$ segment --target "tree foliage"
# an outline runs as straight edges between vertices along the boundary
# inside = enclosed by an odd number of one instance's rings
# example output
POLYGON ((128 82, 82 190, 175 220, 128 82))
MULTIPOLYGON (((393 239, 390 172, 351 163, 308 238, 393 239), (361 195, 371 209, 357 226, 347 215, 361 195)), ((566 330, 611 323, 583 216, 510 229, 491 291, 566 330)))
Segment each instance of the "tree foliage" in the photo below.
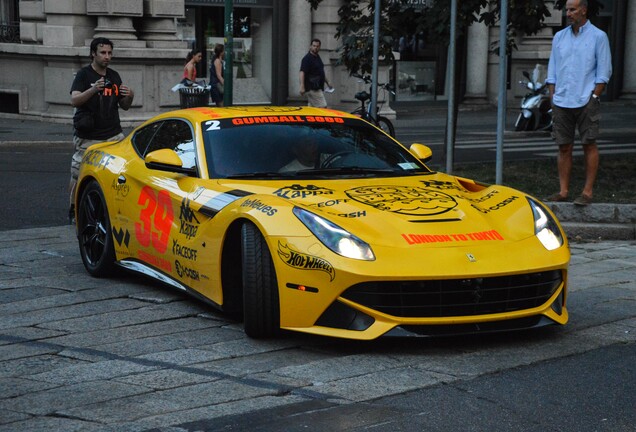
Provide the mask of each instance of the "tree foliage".
MULTIPOLYGON (((415 8, 410 0, 381 0, 380 4, 381 10, 379 48, 380 58, 388 62, 394 61, 394 52, 399 39, 405 35, 424 34, 428 44, 448 45, 450 38, 450 0, 437 0, 429 1, 426 6, 415 8)), ((338 12, 340 18, 335 36, 342 44, 339 49, 341 63, 352 73, 360 72, 367 73, 372 69, 373 36, 375 0, 344 0, 338 12)), ((535 34, 544 27, 544 20, 551 15, 545 0, 508 0, 508 10, 507 47, 509 52, 516 48, 515 40, 518 36, 535 34)), ((482 22, 489 26, 497 25, 500 14, 500 0, 458 0, 456 36, 461 38, 473 22, 482 22)), ((595 16, 603 6, 599 0, 589 0, 588 15, 595 16)), ((307 0, 313 9, 317 9, 323 0, 307 0)), ((566 0, 555 0, 556 9, 564 9, 566 0)), ((498 49, 498 43, 490 48, 498 49)))

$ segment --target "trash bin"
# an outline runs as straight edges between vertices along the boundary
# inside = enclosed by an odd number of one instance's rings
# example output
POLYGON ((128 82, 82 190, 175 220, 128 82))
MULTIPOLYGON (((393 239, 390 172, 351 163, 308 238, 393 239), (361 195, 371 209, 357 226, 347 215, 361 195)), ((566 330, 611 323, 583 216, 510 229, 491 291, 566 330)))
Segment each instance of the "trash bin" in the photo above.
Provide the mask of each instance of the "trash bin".
POLYGON ((209 104, 210 90, 206 87, 195 86, 191 87, 184 87, 179 89, 180 99, 180 108, 186 108, 208 106, 209 104))

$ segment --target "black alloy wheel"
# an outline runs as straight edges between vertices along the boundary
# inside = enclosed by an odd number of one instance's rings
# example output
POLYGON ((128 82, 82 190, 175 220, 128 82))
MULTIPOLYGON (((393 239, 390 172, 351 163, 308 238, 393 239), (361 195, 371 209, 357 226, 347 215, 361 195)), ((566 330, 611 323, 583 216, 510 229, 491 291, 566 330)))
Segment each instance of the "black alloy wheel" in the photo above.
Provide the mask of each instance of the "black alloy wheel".
POLYGON ((92 276, 99 277, 110 275, 114 271, 115 255, 112 232, 106 203, 103 193, 99 185, 93 181, 83 190, 78 207, 78 214, 77 227, 79 246, 82 260, 86 269, 92 276))

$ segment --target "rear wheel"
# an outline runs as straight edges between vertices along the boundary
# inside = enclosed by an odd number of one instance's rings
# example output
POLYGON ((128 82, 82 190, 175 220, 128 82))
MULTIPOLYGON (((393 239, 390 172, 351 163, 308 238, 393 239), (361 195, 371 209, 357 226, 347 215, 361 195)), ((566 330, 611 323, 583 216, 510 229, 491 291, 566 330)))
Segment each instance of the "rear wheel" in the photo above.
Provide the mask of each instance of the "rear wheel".
POLYGON ((101 277, 109 275, 113 272, 115 265, 115 254, 112 234, 107 207, 103 193, 99 185, 93 181, 83 190, 78 207, 77 231, 81 257, 86 269, 92 276, 101 277))
POLYGON ((392 137, 395 137, 395 130, 393 125, 389 119, 385 117, 381 116, 378 116, 377 121, 378 127, 384 131, 386 133, 392 137))
POLYGON ((271 255, 266 242, 259 230, 254 224, 247 222, 242 227, 241 234, 242 240, 242 265, 244 330, 248 337, 255 338, 263 338, 275 336, 280 332, 280 315, 278 285, 271 255))

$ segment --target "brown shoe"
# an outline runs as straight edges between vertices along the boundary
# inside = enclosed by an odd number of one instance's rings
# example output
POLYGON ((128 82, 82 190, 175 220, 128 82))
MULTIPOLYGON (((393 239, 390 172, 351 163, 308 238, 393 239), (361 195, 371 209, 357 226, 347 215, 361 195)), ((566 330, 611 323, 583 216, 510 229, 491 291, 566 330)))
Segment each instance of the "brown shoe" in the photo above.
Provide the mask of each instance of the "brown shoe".
POLYGON ((578 206, 586 206, 592 203, 592 197, 587 196, 587 195, 582 194, 574 200, 573 203, 578 206))
POLYGON ((565 197, 561 195, 559 194, 561 193, 554 193, 554 194, 545 199, 544 201, 549 202, 564 202, 568 201, 568 197, 567 196, 565 197))

